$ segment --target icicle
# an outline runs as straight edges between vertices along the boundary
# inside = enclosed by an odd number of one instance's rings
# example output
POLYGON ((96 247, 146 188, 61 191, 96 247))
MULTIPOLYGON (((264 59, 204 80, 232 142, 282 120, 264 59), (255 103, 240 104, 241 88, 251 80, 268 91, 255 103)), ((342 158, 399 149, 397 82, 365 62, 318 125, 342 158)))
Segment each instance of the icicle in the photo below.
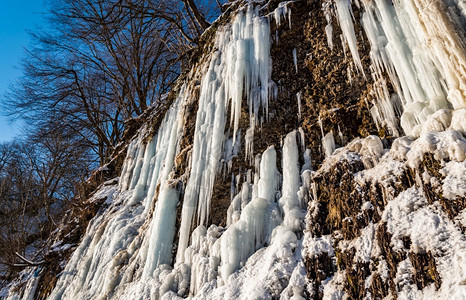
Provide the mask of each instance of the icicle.
POLYGON ((273 13, 274 15, 275 22, 277 25, 277 27, 279 27, 281 23, 281 17, 282 9, 280 6, 276 8, 273 13))
MULTIPOLYGON (((222 58, 220 64, 223 69, 223 78, 225 78, 225 90, 226 98, 231 100, 231 114, 230 123, 233 128, 233 144, 236 140, 236 133, 238 129, 241 112, 241 106, 243 95, 245 93, 249 107, 249 111, 254 114, 254 119, 259 120, 259 107, 263 108, 266 118, 268 114, 269 87, 270 73, 270 31, 268 18, 261 17, 254 10, 252 5, 249 5, 245 13, 241 12, 238 13, 232 25, 233 30, 227 38, 222 39, 223 42, 219 43, 218 48, 221 53, 226 53, 226 59, 222 58)), ((228 31, 223 34, 228 34, 228 31)))
POLYGON ((325 155, 325 157, 330 157, 335 149, 335 143, 333 133, 331 130, 330 132, 325 135, 322 140, 322 144, 325 155))
POLYGON ((285 2, 280 2, 277 8, 273 11, 273 15, 278 28, 281 24, 281 21, 282 17, 286 20, 287 16, 288 17, 289 25, 290 30, 291 28, 291 11, 287 6, 290 1, 283 1, 285 2))
POLYGON ((351 71, 350 67, 347 67, 347 74, 348 80, 350 84, 351 86, 352 84, 352 80, 351 71))
POLYGON ((332 41, 333 28, 331 24, 328 24, 325 28, 325 30, 327 38, 328 45, 331 50, 333 50, 333 39, 332 41))
POLYGON ((303 158, 304 162, 301 172, 303 173, 306 170, 312 170, 311 149, 306 149, 303 154, 303 158))
POLYGON ((301 92, 298 92, 296 96, 297 97, 298 107, 298 121, 302 120, 301 119, 302 114, 301 113, 301 92))
POLYGON ((177 264, 182 263, 185 257, 184 252, 188 245, 189 239, 189 233, 196 211, 199 224, 205 224, 209 218, 210 202, 213 186, 222 152, 225 124, 225 112, 230 99, 231 110, 230 124, 233 128, 232 138, 233 155, 239 153, 239 122, 242 110, 241 106, 244 94, 249 105, 250 119, 250 126, 246 133, 245 140, 246 153, 252 162, 254 131, 262 107, 263 115, 268 116, 268 110, 270 67, 270 32, 268 19, 260 16, 251 3, 245 12, 239 12, 231 25, 231 30, 227 27, 224 32, 219 33, 217 44, 218 53, 214 55, 202 80, 199 109, 197 115, 190 176, 186 187, 182 210, 179 245, 177 255, 177 264))
POLYGON ((128 190, 129 186, 131 180, 132 172, 136 163, 136 159, 139 149, 138 144, 139 146, 140 140, 138 140, 140 139, 134 140, 129 144, 126 157, 125 156, 125 161, 122 168, 121 179, 119 183, 119 188, 123 191, 128 190))
POLYGON ((289 24, 289 29, 293 28, 292 27, 291 14, 291 8, 290 10, 287 6, 287 12, 289 24))
POLYGON ((345 39, 343 35, 344 34, 341 34, 339 35, 343 51, 344 55, 344 58, 346 61, 347 57, 347 51, 346 53, 347 43, 346 44, 345 39))
POLYGON ((387 125, 396 136, 397 113, 402 105, 401 127, 408 135, 418 135, 422 131, 423 125, 435 111, 451 107, 458 109, 466 106, 466 85, 462 79, 466 77, 466 52, 463 44, 458 37, 458 31, 453 29, 459 25, 449 16, 453 10, 447 9, 443 1, 429 2, 424 0, 398 1, 391 4, 381 0, 370 2, 363 2, 365 12, 362 17, 362 24, 371 45, 371 50, 370 54, 374 73, 376 92, 379 99, 372 111, 377 123, 382 126, 387 125), (389 96, 382 72, 386 71, 401 101, 401 105, 397 102, 393 102, 394 97, 389 96))
POLYGON ((245 160, 252 164, 253 158, 254 160, 254 127, 249 127, 246 132, 245 139, 245 160))
POLYGON ((327 40, 328 45, 331 50, 333 50, 333 40, 332 33, 333 35, 332 16, 332 11, 331 7, 332 3, 330 0, 326 0, 322 5, 322 9, 326 18, 327 22, 327 27, 326 25, 325 29, 327 40))
POLYGON ((303 129, 301 128, 303 127, 299 127, 298 129, 299 135, 300 133, 299 139, 301 144, 302 152, 304 152, 306 148, 305 145, 305 134, 303 129))
POLYGON ((321 118, 320 114, 319 113, 318 119, 318 123, 321 130, 321 133, 323 137, 324 135, 323 124, 321 118))
POLYGON ((151 161, 155 153, 156 144, 156 140, 153 138, 146 146, 144 153, 143 163, 141 167, 140 175, 137 182, 136 186, 135 186, 132 199, 131 198, 130 203, 135 203, 146 197, 147 189, 149 185, 148 179, 150 176, 149 171, 152 166, 151 161))
POLYGON ((138 147, 137 154, 134 167, 132 171, 132 175, 130 183, 128 188, 132 190, 133 189, 135 188, 139 180, 144 161, 145 145, 140 145, 140 147, 138 147))
POLYGON ((294 47, 293 52, 293 60, 295 68, 296 73, 298 73, 297 57, 296 47, 295 49, 294 47))
POLYGON ((337 14, 342 31, 344 39, 348 45, 353 58, 353 60, 356 66, 362 73, 365 78, 365 76, 357 46, 357 42, 352 21, 352 14, 351 3, 347 0, 335 0, 337 10, 337 14))
POLYGON ((276 100, 278 96, 278 87, 276 83, 272 80, 269 80, 269 88, 268 86, 269 94, 271 99, 276 100))
POLYGON ((292 230, 296 230, 300 229, 301 211, 299 208, 298 196, 297 195, 300 184, 299 169, 298 164, 299 154, 296 139, 296 131, 293 131, 286 136, 283 148, 283 157, 282 161, 283 167, 283 175, 282 196, 279 201, 280 207, 284 213, 284 219, 282 224, 292 230))
POLYGON ((221 75, 217 72, 221 71, 218 64, 222 64, 217 54, 211 61, 208 70, 201 83, 201 91, 195 129, 190 177, 186 186, 182 211, 180 233, 180 247, 178 248, 177 261, 183 262, 184 252, 189 242, 189 233, 195 212, 197 211, 198 221, 201 224, 205 223, 208 219, 210 207, 210 202, 213 185, 218 169, 218 164, 221 157, 223 144, 225 123, 225 92, 223 84, 216 82, 221 75))
POLYGON ((342 144, 342 145, 346 144, 346 138, 344 138, 343 133, 342 134, 339 124, 338 126, 338 135, 342 144))

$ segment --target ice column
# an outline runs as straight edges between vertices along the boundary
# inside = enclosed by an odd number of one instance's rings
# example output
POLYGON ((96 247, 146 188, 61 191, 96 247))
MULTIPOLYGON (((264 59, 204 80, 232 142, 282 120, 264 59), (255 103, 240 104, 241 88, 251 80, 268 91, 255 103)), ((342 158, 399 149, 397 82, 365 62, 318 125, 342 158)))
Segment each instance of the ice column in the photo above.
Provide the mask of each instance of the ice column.
POLYGON ((258 196, 252 200, 244 207, 239 220, 228 228, 222 236, 220 242, 221 248, 220 253, 222 262, 220 272, 224 283, 226 283, 229 276, 245 262, 254 251, 263 246, 265 241, 269 239, 272 231, 278 223, 276 220, 271 219, 271 216, 276 215, 275 206, 275 196, 277 189, 277 176, 278 172, 276 168, 276 153, 273 147, 269 147, 263 154, 260 164, 260 178, 258 182, 258 196))
POLYGON ((298 167, 299 155, 296 139, 296 131, 293 131, 286 136, 283 147, 283 156, 282 160, 283 170, 283 175, 282 196, 279 201, 280 207, 284 215, 284 220, 282 224, 291 229, 299 229, 300 224, 300 220, 299 216, 301 212, 299 208, 298 192, 300 186, 299 165, 298 167))
MULTIPOLYGON (((178 202, 178 193, 170 181, 170 174, 173 168, 175 156, 180 136, 182 135, 184 123, 181 115, 177 115, 178 120, 172 120, 170 130, 163 131, 157 136, 160 138, 159 145, 165 152, 165 160, 156 160, 153 165, 153 176, 150 191, 146 198, 148 203, 152 203, 156 185, 160 185, 160 191, 151 223, 149 232, 146 236, 149 238, 148 249, 141 250, 147 258, 145 265, 144 264, 143 278, 147 279, 160 264, 170 264, 172 256, 172 247, 173 239, 175 234, 176 210, 178 202)), ((146 213, 150 206, 146 204, 146 213)))
POLYGON ((201 82, 201 92, 199 102, 199 108, 197 113, 192 156, 192 162, 190 176, 185 191, 182 210, 179 245, 177 255, 177 262, 184 262, 184 251, 188 245, 190 229, 194 218, 194 214, 197 212, 200 224, 205 223, 208 219, 212 189, 217 171, 217 166, 221 156, 224 138, 225 118, 225 91, 223 83, 221 82, 222 76, 221 72, 223 67, 221 57, 221 53, 216 53, 212 59, 206 73, 201 82))

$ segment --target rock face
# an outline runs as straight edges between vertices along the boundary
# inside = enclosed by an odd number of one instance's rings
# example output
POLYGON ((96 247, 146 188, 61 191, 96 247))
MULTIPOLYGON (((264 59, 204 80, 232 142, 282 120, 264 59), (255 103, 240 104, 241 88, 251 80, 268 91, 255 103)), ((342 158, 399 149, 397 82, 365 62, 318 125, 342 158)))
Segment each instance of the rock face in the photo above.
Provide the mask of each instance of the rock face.
POLYGON ((191 66, 181 77, 173 91, 163 102, 132 123, 127 145, 121 148, 107 171, 98 171, 84 193, 90 197, 80 208, 69 212, 51 242, 52 246, 41 269, 26 270, 19 282, 12 283, 8 298, 65 299, 175 299, 179 298, 218 299, 385 298, 439 298, 466 295, 466 185, 466 93, 465 10, 462 1, 385 1, 309 0, 292 2, 235 2, 201 38, 200 46, 192 53, 191 66))

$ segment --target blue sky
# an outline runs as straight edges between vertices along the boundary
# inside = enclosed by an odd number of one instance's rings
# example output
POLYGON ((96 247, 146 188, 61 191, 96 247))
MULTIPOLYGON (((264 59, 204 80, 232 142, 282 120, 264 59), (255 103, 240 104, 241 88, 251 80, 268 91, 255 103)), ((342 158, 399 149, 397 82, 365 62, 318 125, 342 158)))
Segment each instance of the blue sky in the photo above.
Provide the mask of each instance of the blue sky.
MULTIPOLYGON (((21 74, 19 68, 21 59, 24 53, 23 48, 29 44, 30 40, 26 30, 32 30, 44 23, 44 19, 43 14, 45 9, 43 0, 14 0, 12 1, 3 1, 0 10, 0 96, 6 91, 10 83, 15 81, 21 74)), ((8 125, 7 119, 0 113, 0 143, 6 141, 11 140, 13 136, 20 132, 20 126, 14 122, 12 126, 8 125)))

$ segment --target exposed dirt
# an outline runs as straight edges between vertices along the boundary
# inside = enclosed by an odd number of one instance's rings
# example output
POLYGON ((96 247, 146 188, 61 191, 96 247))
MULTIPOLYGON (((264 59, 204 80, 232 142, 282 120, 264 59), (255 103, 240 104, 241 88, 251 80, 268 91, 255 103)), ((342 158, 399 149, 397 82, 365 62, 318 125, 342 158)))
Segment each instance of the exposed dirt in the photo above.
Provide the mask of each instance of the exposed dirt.
POLYGON ((310 299, 322 299, 323 296, 322 291, 320 288, 322 281, 329 277, 333 275, 336 269, 335 268, 332 257, 329 256, 328 253, 323 253, 318 256, 310 258, 305 261, 306 271, 311 284, 313 288, 313 292, 311 295, 306 289, 306 297, 310 299))

